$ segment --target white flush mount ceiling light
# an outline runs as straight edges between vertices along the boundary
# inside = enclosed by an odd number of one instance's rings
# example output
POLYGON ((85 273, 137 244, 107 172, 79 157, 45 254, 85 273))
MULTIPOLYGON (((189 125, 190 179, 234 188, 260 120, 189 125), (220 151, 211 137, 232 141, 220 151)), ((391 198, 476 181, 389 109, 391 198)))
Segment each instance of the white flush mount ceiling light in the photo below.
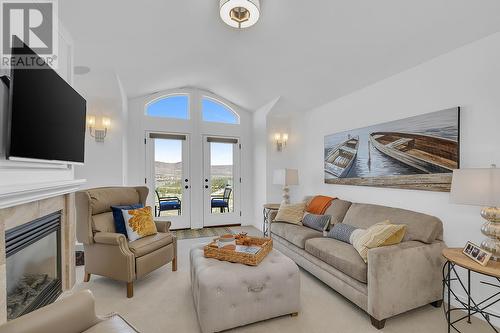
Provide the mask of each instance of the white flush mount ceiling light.
POLYGON ((243 28, 247 28, 255 24, 258 20, 260 16, 260 0, 220 0, 220 15, 223 21, 228 25, 232 27, 241 29, 243 28))

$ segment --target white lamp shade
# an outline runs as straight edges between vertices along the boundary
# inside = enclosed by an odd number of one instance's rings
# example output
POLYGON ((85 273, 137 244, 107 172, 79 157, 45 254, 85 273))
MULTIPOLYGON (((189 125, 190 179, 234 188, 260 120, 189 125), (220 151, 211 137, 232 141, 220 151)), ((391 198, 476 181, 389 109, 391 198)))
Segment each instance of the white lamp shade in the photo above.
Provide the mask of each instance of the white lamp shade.
POLYGON ((453 171, 453 175, 450 200, 454 203, 479 206, 496 207, 500 207, 500 169, 496 168, 478 168, 476 169, 458 169, 453 171))
POLYGON ((299 184, 298 175, 298 170, 296 169, 276 169, 278 170, 274 170, 273 177, 273 184, 278 185, 286 186, 293 185, 297 185, 299 184))

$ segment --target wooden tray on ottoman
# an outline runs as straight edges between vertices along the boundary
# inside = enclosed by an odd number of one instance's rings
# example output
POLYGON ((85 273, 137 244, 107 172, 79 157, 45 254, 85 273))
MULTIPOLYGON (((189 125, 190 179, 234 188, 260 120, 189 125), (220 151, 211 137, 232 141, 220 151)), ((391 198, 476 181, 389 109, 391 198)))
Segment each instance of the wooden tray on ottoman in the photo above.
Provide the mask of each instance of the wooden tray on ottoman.
MULTIPOLYGON (((273 247, 273 243, 272 239, 268 238, 247 237, 248 239, 248 243, 244 245, 257 246, 261 247, 261 250, 255 254, 252 254, 237 252, 233 250, 218 248, 216 241, 214 241, 204 247, 204 256, 207 258, 212 258, 220 260, 225 261, 236 263, 240 263, 252 266, 257 266, 271 251, 273 247)), ((243 245, 243 242, 237 238, 236 243, 238 245, 243 245)))

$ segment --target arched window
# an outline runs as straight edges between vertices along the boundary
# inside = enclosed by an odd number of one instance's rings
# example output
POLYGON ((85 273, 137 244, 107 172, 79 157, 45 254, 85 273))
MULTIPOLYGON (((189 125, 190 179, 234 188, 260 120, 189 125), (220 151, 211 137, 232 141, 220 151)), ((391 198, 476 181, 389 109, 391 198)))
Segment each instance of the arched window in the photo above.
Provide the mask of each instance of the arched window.
POLYGON ((148 116, 157 117, 168 118, 185 119, 185 120, 189 119, 189 100, 187 95, 170 95, 155 100, 149 103, 146 108, 146 113, 148 116))
POLYGON ((239 124, 240 120, 238 115, 232 110, 227 106, 211 98, 205 97, 202 100, 202 120, 206 122, 213 122, 229 124, 239 124))

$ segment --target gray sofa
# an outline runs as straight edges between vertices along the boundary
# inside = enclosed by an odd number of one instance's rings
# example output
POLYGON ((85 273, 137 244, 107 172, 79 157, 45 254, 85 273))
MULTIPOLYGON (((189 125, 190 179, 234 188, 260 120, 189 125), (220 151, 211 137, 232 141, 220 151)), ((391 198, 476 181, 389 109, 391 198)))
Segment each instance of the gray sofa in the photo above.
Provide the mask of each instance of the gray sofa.
POLYGON ((271 215, 271 236, 274 241, 274 247, 292 259, 299 265, 368 313, 374 326, 379 329, 384 327, 386 319, 409 310, 429 304, 440 308, 442 301, 442 281, 441 270, 444 262, 440 252, 444 247, 442 222, 436 217, 412 211, 376 205, 357 203, 336 199, 324 214, 332 216, 331 223, 344 223, 363 228, 388 219, 395 224, 407 224, 406 237, 401 244, 368 250, 368 265, 364 262, 352 245, 330 238, 323 237, 321 232, 299 225, 273 221, 275 214, 271 215))

